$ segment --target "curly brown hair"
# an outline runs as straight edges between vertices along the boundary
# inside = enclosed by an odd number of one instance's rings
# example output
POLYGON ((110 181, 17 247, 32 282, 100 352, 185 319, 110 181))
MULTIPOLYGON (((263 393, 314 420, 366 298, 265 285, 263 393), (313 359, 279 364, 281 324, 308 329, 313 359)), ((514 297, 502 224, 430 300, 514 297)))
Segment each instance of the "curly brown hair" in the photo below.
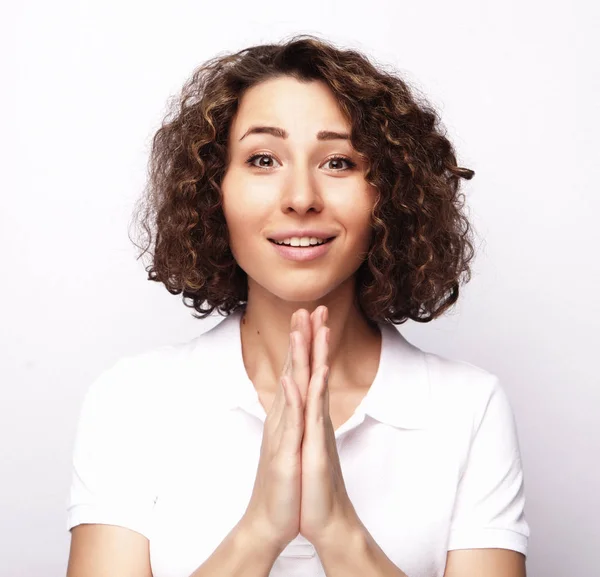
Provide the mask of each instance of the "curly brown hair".
POLYGON ((228 165, 228 136, 230 124, 245 90, 265 80, 287 75, 301 81, 321 80, 327 84, 351 126, 351 142, 356 151, 367 159, 366 181, 375 186, 378 197, 372 211, 372 242, 367 256, 356 273, 356 300, 368 321, 400 324, 409 319, 426 323, 438 317, 458 300, 460 280, 471 281, 469 263, 474 255, 470 224, 462 212, 465 195, 459 194, 460 178, 471 179, 475 172, 458 166, 454 149, 435 109, 396 73, 389 73, 355 50, 341 49, 313 35, 303 34, 277 44, 258 45, 213 58, 194 71, 168 109, 167 114, 152 141, 148 184, 133 213, 144 239, 140 259, 155 241, 151 264, 146 267, 149 280, 162 282, 171 294, 183 294, 183 303, 204 318, 215 310, 224 317, 247 303, 247 274, 238 266, 230 249, 220 186, 228 165))

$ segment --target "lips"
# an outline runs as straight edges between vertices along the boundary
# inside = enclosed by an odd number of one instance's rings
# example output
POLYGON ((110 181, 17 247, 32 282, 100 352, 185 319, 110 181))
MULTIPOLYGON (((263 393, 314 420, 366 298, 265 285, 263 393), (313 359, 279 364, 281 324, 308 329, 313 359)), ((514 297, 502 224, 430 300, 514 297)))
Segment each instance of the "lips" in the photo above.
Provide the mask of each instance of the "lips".
POLYGON ((312 261, 321 257, 327 254, 335 237, 327 239, 329 240, 319 245, 299 246, 297 247, 289 245, 278 244, 271 240, 271 244, 280 256, 287 260, 302 262, 312 261))
POLYGON ((311 248, 325 244, 326 244, 332 241, 335 237, 329 237, 324 240, 324 242, 317 244, 312 244, 300 246, 295 246, 276 242, 276 241, 272 239, 268 239, 269 241, 278 246, 283 246, 291 248, 311 248))
POLYGON ((266 235, 269 240, 282 241, 291 238, 310 238, 314 237, 320 239, 330 239, 336 237, 338 232, 332 229, 320 228, 305 228, 301 229, 299 228, 295 229, 289 228, 291 229, 281 229, 278 231, 269 231, 267 235, 266 235))

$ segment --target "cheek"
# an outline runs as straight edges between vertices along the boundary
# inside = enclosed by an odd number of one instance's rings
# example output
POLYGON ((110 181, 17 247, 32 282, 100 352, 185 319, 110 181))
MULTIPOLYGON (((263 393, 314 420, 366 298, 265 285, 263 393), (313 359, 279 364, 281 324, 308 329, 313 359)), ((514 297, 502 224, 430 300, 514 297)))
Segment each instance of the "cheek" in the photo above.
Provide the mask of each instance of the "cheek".
POLYGON ((229 231, 230 238, 232 242, 244 234, 244 230, 248 227, 248 218, 253 208, 248 201, 248 195, 244 193, 241 184, 234 177, 230 176, 223 181, 222 188, 222 205, 225 218, 229 231))
POLYGON ((353 240, 358 243, 362 244, 365 240, 370 238, 371 232, 371 222, 372 218, 371 213, 373 204, 369 198, 362 197, 358 198, 355 197, 353 201, 340 208, 340 214, 344 214, 344 218, 345 227, 353 240))
POLYGON ((223 209, 228 230, 230 248, 238 263, 246 262, 257 251, 265 221, 264 212, 257 203, 248 201, 246 195, 232 195, 224 194, 223 209))
POLYGON ((272 182, 262 182, 258 179, 249 179, 238 171, 232 170, 224 179, 221 187, 223 196, 223 207, 228 224, 243 227, 247 221, 258 221, 273 210, 277 188, 272 182))
POLYGON ((229 233, 229 242, 230 248, 236 260, 244 259, 244 254, 253 250, 248 240, 252 238, 253 222, 249 214, 243 210, 243 206, 237 204, 234 206, 230 205, 226 211, 226 220, 229 233))

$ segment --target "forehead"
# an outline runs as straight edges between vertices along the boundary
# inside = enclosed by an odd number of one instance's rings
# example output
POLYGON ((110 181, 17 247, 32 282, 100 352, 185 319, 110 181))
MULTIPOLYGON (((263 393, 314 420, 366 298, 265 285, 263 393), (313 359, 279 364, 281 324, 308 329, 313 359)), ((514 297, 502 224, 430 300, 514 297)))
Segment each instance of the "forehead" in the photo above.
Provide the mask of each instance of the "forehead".
POLYGON ((348 129, 350 124, 342 112, 332 92, 325 82, 318 80, 300 81, 292 77, 284 76, 262 82, 250 88, 242 95, 237 112, 231 124, 231 133, 234 141, 238 140, 251 124, 261 124, 277 126, 289 131, 291 137, 310 134, 312 138, 320 130, 348 129))

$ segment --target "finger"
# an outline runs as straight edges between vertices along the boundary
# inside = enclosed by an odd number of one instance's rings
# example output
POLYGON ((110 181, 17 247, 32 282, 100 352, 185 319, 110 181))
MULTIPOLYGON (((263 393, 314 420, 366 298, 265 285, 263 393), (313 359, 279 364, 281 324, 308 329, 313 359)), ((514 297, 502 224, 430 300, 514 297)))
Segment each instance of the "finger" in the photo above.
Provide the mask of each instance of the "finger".
POLYGON ((311 353, 310 357, 311 363, 311 375, 313 374, 316 368, 315 356, 316 348, 316 337, 318 332, 319 324, 319 320, 321 317, 321 307, 317 307, 310 315, 311 335, 312 336, 311 343, 311 353))
POLYGON ((328 310, 325 305, 321 305, 315 309, 311 314, 311 320, 318 328, 318 325, 326 323, 327 318, 328 314, 328 310))
POLYGON ((313 372, 317 372, 326 366, 329 366, 329 340, 330 328, 324 325, 321 325, 318 330, 314 342, 313 365, 313 372))
POLYGON ((294 381, 288 377, 283 377, 282 382, 286 397, 286 409, 289 409, 287 417, 290 417, 291 421, 290 424, 299 425, 303 424, 302 414, 303 410, 300 393, 298 388, 294 381))
POLYGON ((323 389, 322 394, 323 402, 322 406, 323 406, 324 415, 328 418, 330 418, 329 389, 329 381, 330 369, 329 364, 325 365, 325 369, 323 377, 323 389))
POLYGON ((270 408, 266 416, 264 425, 266 430, 271 434, 278 431, 281 427, 286 402, 285 391, 280 378, 276 393, 270 408))
POLYGON ((310 321, 312 330, 311 333, 313 337, 316 336, 319 327, 323 322, 324 311, 326 311, 326 306, 318 306, 310 315, 310 321))
POLYGON ((311 374, 316 371, 323 362, 322 355, 319 350, 321 346, 319 332, 322 326, 326 326, 325 324, 328 314, 328 310, 326 306, 319 306, 311 315, 311 320, 313 340, 311 346, 311 374))
POLYGON ((291 376, 292 372, 293 355, 292 338, 292 333, 297 327, 297 314, 293 312, 290 322, 290 334, 288 350, 287 354, 282 371, 282 375, 287 375, 291 376))
MULTIPOLYGON (((277 388, 272 409, 273 417, 276 422, 279 422, 285 406, 285 391, 280 378, 277 388)), ((290 334, 287 353, 284 362, 281 373, 281 376, 291 375, 292 369, 292 339, 290 334)), ((295 324, 295 317, 293 314, 290 322, 292 328, 295 324)))
POLYGON ((304 422, 302 402, 297 385, 289 377, 285 376, 281 380, 285 395, 285 408, 283 418, 283 423, 282 444, 286 451, 294 452, 300 450, 304 427, 304 422))
MULTIPOLYGON (((312 374, 309 392, 309 396, 306 403, 306 420, 320 425, 324 425, 327 417, 329 417, 328 394, 327 396, 328 384, 328 375, 329 371, 327 367, 323 366, 312 374)), ((317 427, 322 433, 323 426, 317 427)))
POLYGON ((306 396, 311 372, 310 367, 310 355, 309 350, 310 342, 305 339, 306 330, 305 319, 302 319, 304 313, 300 312, 298 318, 298 330, 293 331, 292 378, 297 385, 303 400, 306 396))
POLYGON ((311 344, 313 337, 311 322, 311 316, 306 309, 300 309, 296 311, 297 317, 297 328, 301 333, 306 344, 308 349, 309 361, 310 364, 311 344))
MULTIPOLYGON (((280 377, 273 403, 273 409, 280 417, 282 413, 285 406, 285 400, 286 402, 285 393, 285 389, 283 385, 280 377)), ((283 371, 282 376, 283 376, 287 373, 283 371)))
POLYGON ((328 379, 330 371, 329 362, 329 337, 330 329, 326 324, 328 317, 328 309, 324 305, 312 315, 313 329, 316 335, 313 344, 314 351, 313 356, 314 361, 308 398, 306 402, 305 417, 305 427, 307 434, 314 435, 317 444, 321 443, 325 447, 332 443, 335 445, 335 436, 330 416, 328 379))

